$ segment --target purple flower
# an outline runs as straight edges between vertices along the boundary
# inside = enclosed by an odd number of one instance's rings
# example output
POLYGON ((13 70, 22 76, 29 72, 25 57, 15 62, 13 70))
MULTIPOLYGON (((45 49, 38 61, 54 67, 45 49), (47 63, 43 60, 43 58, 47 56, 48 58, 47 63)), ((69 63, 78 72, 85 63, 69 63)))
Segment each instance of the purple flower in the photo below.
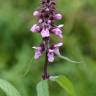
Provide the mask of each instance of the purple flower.
POLYGON ((35 50, 35 54, 34 58, 36 59, 40 59, 39 58, 41 55, 41 49, 43 48, 39 47, 33 47, 35 50))
POLYGON ((61 32, 60 28, 56 27, 57 28, 52 29, 52 32, 56 35, 61 38, 63 38, 62 31, 61 32))
POLYGON ((45 49, 44 48, 44 44, 39 45, 41 46, 35 47, 31 47, 35 49, 35 54, 34 58, 36 59, 40 59, 38 58, 42 55, 41 54, 45 49))
POLYGON ((59 47, 63 45, 63 43, 59 43, 57 44, 51 45, 53 46, 48 49, 48 55, 47 53, 48 59, 49 62, 53 62, 54 60, 55 53, 56 55, 59 51, 59 47))
POLYGON ((54 60, 54 50, 50 49, 48 51, 47 57, 48 55, 48 60, 49 62, 53 62, 54 60))
POLYGON ((40 31, 40 27, 36 24, 35 24, 31 27, 30 31, 35 32, 36 32, 40 31))
POLYGON ((38 17, 38 24, 34 24, 31 29, 32 32, 39 32, 37 33, 41 34, 42 38, 44 38, 49 37, 51 33, 53 33, 61 38, 63 37, 62 34, 61 28, 64 26, 62 24, 58 26, 55 28, 53 27, 55 26, 54 23, 55 20, 59 20, 62 19, 62 15, 56 12, 55 5, 56 1, 55 3, 55 0, 47 0, 49 1, 45 0, 44 1, 42 0, 41 3, 41 8, 38 10, 33 12, 33 16, 38 17), (52 32, 51 30, 52 28, 52 32))
POLYGON ((34 11, 33 14, 33 16, 38 17, 40 16, 40 12, 38 11, 34 11))
POLYGON ((59 51, 59 47, 63 46, 63 43, 59 43, 57 44, 56 44, 52 47, 54 47, 54 53, 56 54, 61 53, 59 51))
POLYGON ((50 35, 49 31, 46 27, 46 29, 44 29, 41 31, 41 35, 43 38, 51 36, 50 35))
POLYGON ((61 20, 62 19, 62 15, 60 14, 55 14, 54 19, 57 20, 61 20))

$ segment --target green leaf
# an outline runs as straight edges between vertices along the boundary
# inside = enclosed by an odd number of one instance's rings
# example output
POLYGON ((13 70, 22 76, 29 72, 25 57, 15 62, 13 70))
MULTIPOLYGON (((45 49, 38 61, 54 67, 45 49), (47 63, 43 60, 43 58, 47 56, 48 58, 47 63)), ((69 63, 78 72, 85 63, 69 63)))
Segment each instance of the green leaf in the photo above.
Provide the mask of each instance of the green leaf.
POLYGON ((69 58, 65 56, 62 56, 59 51, 58 49, 55 53, 58 57, 67 61, 73 63, 79 63, 81 62, 74 61, 69 58))
POLYGON ((49 96, 48 85, 48 81, 47 80, 44 80, 40 81, 37 85, 37 96, 49 96))
POLYGON ((62 88, 64 88, 65 91, 71 96, 76 96, 74 90, 73 86, 70 80, 68 79, 64 76, 60 75, 61 76, 52 76, 51 75, 50 80, 54 81, 59 84, 62 88))
POLYGON ((74 61, 67 57, 66 56, 58 55, 59 58, 60 56, 60 58, 72 63, 79 63, 81 62, 74 61))
POLYGON ((7 96, 21 96, 15 87, 12 86, 14 85, 11 85, 8 81, 1 79, 0 80, 0 87, 2 90, 3 91, 4 91, 7 96))

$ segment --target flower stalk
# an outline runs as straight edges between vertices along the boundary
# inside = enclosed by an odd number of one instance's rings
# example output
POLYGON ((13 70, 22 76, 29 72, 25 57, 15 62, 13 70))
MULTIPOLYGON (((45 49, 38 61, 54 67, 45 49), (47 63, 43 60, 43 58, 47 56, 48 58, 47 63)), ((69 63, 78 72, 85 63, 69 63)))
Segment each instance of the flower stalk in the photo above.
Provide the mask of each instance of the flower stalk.
POLYGON ((35 16, 37 18, 38 22, 38 24, 34 24, 31 28, 30 31, 39 33, 42 38, 42 41, 40 45, 36 47, 32 47, 35 49, 35 54, 34 58, 38 60, 42 53, 45 53, 45 61, 44 68, 44 72, 42 77, 44 80, 49 79, 49 76, 47 71, 48 69, 48 65, 49 63, 54 61, 55 54, 56 55, 59 51, 59 47, 63 45, 63 43, 59 42, 61 43, 56 44, 52 43, 54 44, 50 44, 50 35, 53 34, 59 37, 59 38, 63 38, 62 31, 60 30, 64 27, 63 26, 61 23, 59 26, 55 25, 55 21, 58 20, 62 19, 62 15, 57 12, 55 7, 56 3, 56 1, 54 0, 41 0, 41 7, 37 10, 34 12, 33 11, 33 16, 35 16))
POLYGON ((49 53, 47 51, 49 47, 49 38, 45 38, 44 40, 45 44, 45 59, 44 70, 43 77, 42 75, 43 80, 49 79, 48 70, 48 63, 49 65, 47 54, 49 53))

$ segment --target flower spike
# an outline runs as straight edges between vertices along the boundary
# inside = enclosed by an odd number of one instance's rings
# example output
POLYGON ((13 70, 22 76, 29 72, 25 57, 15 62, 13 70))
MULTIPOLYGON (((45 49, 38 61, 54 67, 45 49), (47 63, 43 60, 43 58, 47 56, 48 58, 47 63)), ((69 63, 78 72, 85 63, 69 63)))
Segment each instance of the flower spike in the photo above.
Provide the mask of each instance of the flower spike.
POLYGON ((59 37, 59 38, 63 38, 62 32, 62 28, 65 26, 62 24, 56 26, 54 23, 56 20, 61 20, 63 16, 59 13, 57 11, 55 7, 56 3, 56 0, 41 0, 41 7, 37 10, 33 12, 33 16, 35 16, 37 18, 38 22, 38 23, 33 25, 30 30, 30 31, 35 33, 36 31, 39 35, 40 33, 41 39, 42 37, 42 42, 39 46, 35 47, 33 47, 35 50, 35 54, 34 58, 38 60, 42 53, 45 53, 45 57, 44 72, 42 77, 45 81, 45 79, 49 79, 49 76, 47 70, 48 64, 49 62, 53 62, 56 55, 63 59, 68 61, 71 62, 75 62, 66 57, 62 57, 59 51, 59 47, 60 47, 64 44, 61 42, 57 44, 54 44, 54 42, 51 46, 50 41, 50 35, 53 34, 59 37))

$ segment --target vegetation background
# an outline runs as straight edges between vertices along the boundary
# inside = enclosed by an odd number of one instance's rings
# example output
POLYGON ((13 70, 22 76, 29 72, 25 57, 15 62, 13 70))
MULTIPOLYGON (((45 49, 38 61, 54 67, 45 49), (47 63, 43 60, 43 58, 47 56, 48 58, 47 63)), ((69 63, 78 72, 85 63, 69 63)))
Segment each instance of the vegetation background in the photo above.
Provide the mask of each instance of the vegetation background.
MULTIPOLYGON (((31 47, 37 45, 41 42, 41 38, 38 34, 34 34, 30 32, 30 27, 31 29, 32 24, 37 22, 35 18, 32 16, 32 12, 38 8, 40 0, 0 0, 0 78, 3 78, 7 80, 13 84, 18 90, 21 94, 23 96, 37 96, 35 86, 36 88, 36 84, 40 81, 42 73, 44 61, 44 56, 41 57, 38 61, 34 60, 34 51, 31 47)), ((96 96, 96 0, 57 0, 57 10, 64 15, 62 20, 58 22, 55 23, 60 24, 65 24, 65 27, 63 31, 64 38, 63 43, 64 41, 64 46, 60 49, 62 54, 69 57, 73 60, 79 61, 82 63, 78 64, 73 64, 66 61, 62 60, 59 58, 55 58, 55 62, 49 64, 49 73, 52 75, 64 74, 66 76, 71 80, 74 86, 77 96, 96 96)), ((50 96, 67 96, 66 92, 64 92, 62 88, 55 84, 50 82, 49 84, 50 96)), ((58 38, 54 38, 52 35, 52 41, 57 42, 59 41, 58 38)), ((1 89, 0 92, 0 96, 6 96, 2 91, 1 89)))

